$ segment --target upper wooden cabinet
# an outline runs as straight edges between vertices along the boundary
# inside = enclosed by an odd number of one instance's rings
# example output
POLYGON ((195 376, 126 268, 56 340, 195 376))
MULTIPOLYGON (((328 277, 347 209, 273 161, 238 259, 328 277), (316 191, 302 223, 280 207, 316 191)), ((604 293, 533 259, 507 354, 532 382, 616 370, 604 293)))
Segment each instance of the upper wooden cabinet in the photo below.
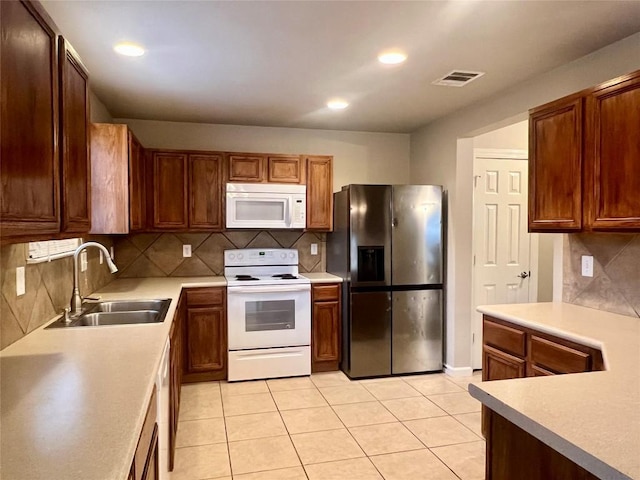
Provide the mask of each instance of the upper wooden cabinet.
POLYGON ((306 217, 307 229, 323 231, 331 231, 333 227, 333 190, 332 157, 328 156, 305 156, 307 175, 306 183, 307 187, 307 213, 306 217))
POLYGON ((537 108, 530 111, 529 208, 529 232, 617 231, 640 231, 640 142, 640 70, 537 108))
POLYGON ((60 89, 60 111, 61 127, 60 131, 61 165, 62 220, 61 232, 84 233, 90 231, 91 219, 91 184, 90 180, 91 168, 89 149, 89 97, 88 74, 75 51, 61 35, 59 39, 60 89))
POLYGON ((153 151, 151 155, 151 191, 148 196, 151 202, 152 223, 153 229, 166 230, 186 229, 188 225, 188 157, 187 153, 159 151, 153 151))
POLYGON ((304 184, 306 180, 304 176, 304 163, 299 155, 250 154, 232 153, 226 155, 227 160, 228 174, 228 181, 242 183, 287 183, 304 184))
POLYGON ((221 230, 223 226, 223 212, 222 208, 223 202, 223 156, 219 154, 189 154, 189 196, 190 200, 189 217, 189 228, 221 230))
POLYGON ((279 155, 277 156, 268 156, 267 163, 268 173, 267 178, 268 182, 275 183, 292 183, 297 184, 304 183, 305 178, 303 173, 304 167, 304 163, 298 155, 279 155))
POLYGON ((114 234, 127 233, 144 230, 146 226, 145 169, 145 153, 140 143, 126 125, 116 124, 90 124, 91 161, 92 233, 101 234, 114 234))
POLYGON ((592 230, 627 230, 640 231, 640 71, 600 85, 586 97, 585 175, 585 184, 587 204, 585 223, 592 230))
POLYGON ((21 1, 1 1, 0 6, 0 85, 2 101, 0 107, 0 143, 2 163, 0 174, 0 214, 2 242, 7 243, 21 237, 39 236, 45 238, 60 231, 60 190, 58 137, 59 129, 59 110, 58 47, 55 26, 39 4, 21 1))
POLYGON ((241 154, 232 153, 227 154, 228 172, 228 180, 231 182, 251 182, 262 183, 265 179, 265 156, 256 154, 241 154))

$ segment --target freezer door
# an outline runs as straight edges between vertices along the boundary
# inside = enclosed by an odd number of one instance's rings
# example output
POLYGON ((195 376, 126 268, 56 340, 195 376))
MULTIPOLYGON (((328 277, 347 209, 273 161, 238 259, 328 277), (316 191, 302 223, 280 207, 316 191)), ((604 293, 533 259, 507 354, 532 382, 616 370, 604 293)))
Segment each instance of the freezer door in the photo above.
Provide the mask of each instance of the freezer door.
POLYGON ((442 263, 443 255, 442 238, 442 187, 425 185, 402 185, 393 187, 392 224, 392 279, 393 285, 409 285, 442 284, 442 263))
POLYGON ((350 243, 350 279, 353 287, 372 286, 387 286, 391 284, 391 186, 379 185, 349 185, 350 207, 350 228, 351 232, 350 243))
POLYGON ((393 291, 392 346, 392 374, 400 374, 441 370, 443 359, 443 325, 442 290, 409 290, 411 291, 393 291))
POLYGON ((359 292, 351 294, 349 357, 349 362, 347 374, 352 378, 388 375, 391 373, 391 292, 359 292))

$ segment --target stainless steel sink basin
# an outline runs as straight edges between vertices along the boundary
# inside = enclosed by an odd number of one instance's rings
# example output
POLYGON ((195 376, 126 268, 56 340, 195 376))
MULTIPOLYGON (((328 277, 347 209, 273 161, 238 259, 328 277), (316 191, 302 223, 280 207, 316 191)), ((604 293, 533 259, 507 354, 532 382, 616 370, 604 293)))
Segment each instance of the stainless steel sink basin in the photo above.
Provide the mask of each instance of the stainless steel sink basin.
POLYGON ((160 323, 164 321, 171 299, 153 299, 151 300, 112 300, 93 303, 87 303, 83 304, 83 313, 67 322, 62 318, 45 328, 118 325, 152 323, 160 323))

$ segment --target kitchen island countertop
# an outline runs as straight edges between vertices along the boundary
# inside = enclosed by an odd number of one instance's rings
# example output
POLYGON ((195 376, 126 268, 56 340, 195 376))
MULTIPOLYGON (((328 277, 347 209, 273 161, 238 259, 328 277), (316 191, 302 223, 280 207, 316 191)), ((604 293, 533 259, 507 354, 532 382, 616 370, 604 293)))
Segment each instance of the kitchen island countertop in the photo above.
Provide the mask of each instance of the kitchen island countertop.
POLYGON ((486 382, 469 385, 470 394, 489 408, 600 478, 615 479, 640 479, 640 319, 563 303, 538 303, 530 304, 495 305, 477 307, 481 313, 601 349, 606 371, 486 382))

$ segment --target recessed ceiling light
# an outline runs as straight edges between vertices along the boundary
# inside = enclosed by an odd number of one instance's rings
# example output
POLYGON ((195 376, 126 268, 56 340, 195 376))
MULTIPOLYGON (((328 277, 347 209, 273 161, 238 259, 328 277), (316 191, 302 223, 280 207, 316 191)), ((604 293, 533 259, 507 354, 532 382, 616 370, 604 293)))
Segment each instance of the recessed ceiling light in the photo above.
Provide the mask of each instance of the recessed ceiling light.
POLYGON ((333 110, 341 110, 347 108, 349 105, 349 103, 343 100, 339 99, 335 99, 328 102, 327 103, 327 107, 333 110))
POLYGON ((384 64, 393 65, 399 64, 403 62, 407 59, 407 55, 399 51, 390 51, 388 52, 384 52, 379 55, 378 58, 379 61, 384 64))
POLYGON ((142 56, 145 52, 144 48, 138 45, 132 43, 128 43, 120 43, 114 46, 114 51, 122 55, 135 57, 142 56))

